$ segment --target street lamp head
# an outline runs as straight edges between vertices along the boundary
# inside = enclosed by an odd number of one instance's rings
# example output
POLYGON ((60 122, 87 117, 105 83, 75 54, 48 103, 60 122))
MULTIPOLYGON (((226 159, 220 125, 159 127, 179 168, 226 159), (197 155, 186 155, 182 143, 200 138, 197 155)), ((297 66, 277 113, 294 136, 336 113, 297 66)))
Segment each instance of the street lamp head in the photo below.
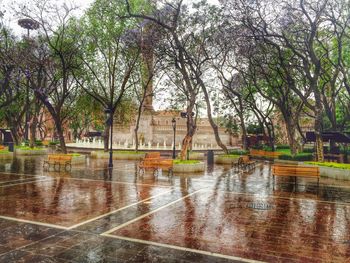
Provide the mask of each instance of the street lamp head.
POLYGON ((18 21, 18 25, 19 25, 23 28, 30 30, 35 30, 39 28, 39 23, 36 21, 32 19, 28 18, 22 18, 24 19, 19 19, 18 21))
POLYGON ((175 131, 176 128, 176 120, 174 117, 172 120, 172 126, 175 131))

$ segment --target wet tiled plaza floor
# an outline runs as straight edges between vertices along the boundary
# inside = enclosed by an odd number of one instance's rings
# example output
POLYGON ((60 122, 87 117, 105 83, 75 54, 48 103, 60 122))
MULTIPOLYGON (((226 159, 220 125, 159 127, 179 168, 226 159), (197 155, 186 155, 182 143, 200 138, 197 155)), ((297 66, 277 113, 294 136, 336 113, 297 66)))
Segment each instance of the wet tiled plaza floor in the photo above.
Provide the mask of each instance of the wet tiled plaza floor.
POLYGON ((86 166, 73 167, 71 172, 46 172, 42 170, 43 159, 26 157, 0 162, 0 262, 277 262, 350 262, 350 181, 340 181, 321 178, 319 188, 315 179, 299 178, 296 186, 293 178, 276 178, 275 183, 270 173, 271 169, 270 163, 259 163, 255 169, 248 173, 236 172, 229 167, 219 166, 209 167, 203 174, 175 175, 170 179, 165 173, 155 177, 150 173, 142 177, 137 175, 137 161, 115 161, 113 171, 106 169, 106 161, 88 160, 86 166))

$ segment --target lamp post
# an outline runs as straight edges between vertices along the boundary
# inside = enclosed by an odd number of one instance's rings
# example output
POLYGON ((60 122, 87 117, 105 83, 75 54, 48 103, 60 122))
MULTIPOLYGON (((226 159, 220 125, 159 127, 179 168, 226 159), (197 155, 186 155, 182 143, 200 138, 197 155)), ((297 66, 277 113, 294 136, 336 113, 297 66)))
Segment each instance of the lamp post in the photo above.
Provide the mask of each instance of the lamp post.
POLYGON ((173 134, 173 151, 172 158, 174 159, 176 158, 175 153, 175 144, 176 128, 176 121, 175 116, 172 120, 173 134))
POLYGON ((273 124, 274 123, 270 122, 266 124, 269 126, 269 132, 271 147, 273 152, 275 151, 274 142, 274 137, 273 124))
MULTIPOLYGON (((27 108, 25 116, 25 140, 28 140, 29 136, 29 121, 30 117, 29 102, 29 77, 30 77, 28 68, 27 67, 25 74, 27 78, 26 87, 26 108, 27 108)), ((17 24, 23 28, 27 29, 27 40, 29 44, 30 30, 35 30, 39 28, 39 23, 29 18, 25 18, 23 19, 19 19, 17 24)))
MULTIPOLYGON (((109 154, 109 163, 108 167, 111 168, 113 168, 113 117, 112 112, 110 108, 109 108, 105 109, 105 111, 107 120, 107 124, 111 125, 110 126, 110 137, 109 154)), ((107 139, 108 141, 108 138, 107 139)))

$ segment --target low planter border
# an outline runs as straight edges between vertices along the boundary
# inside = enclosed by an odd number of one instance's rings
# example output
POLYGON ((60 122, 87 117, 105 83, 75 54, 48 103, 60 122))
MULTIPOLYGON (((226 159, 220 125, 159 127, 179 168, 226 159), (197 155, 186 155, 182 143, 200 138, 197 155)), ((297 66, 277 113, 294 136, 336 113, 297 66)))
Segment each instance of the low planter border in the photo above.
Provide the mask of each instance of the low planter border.
POLYGON ((20 156, 25 155, 47 155, 48 153, 48 149, 44 148, 37 150, 39 149, 34 150, 30 149, 25 149, 15 148, 14 154, 15 152, 15 154, 20 156))
MULTIPOLYGON (((142 152, 138 153, 131 153, 113 152, 113 159, 116 160, 139 160, 144 158, 146 153, 142 152)), ((110 155, 109 156, 109 152, 96 151, 92 151, 91 154, 91 158, 102 159, 108 159, 110 155)))
POLYGON ((86 156, 84 155, 74 156, 73 154, 71 162, 72 165, 82 164, 85 164, 86 162, 86 156))
POLYGON ((214 158, 216 164, 223 164, 232 165, 234 163, 238 163, 239 158, 240 158, 239 156, 235 157, 232 156, 232 157, 227 156, 223 155, 216 155, 214 158))
POLYGON ((11 159, 13 158, 14 154, 13 152, 3 152, 5 153, 0 153, 0 160, 11 159))
POLYGON ((176 173, 195 173, 204 172, 205 170, 205 163, 203 162, 198 162, 200 163, 190 164, 174 164, 173 167, 173 172, 176 173))

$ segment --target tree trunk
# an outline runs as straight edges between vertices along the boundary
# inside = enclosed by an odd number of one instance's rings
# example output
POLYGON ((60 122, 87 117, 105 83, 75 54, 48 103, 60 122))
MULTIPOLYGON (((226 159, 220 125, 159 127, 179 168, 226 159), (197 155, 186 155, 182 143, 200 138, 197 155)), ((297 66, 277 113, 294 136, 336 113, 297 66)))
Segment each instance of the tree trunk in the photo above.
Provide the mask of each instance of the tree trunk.
POLYGON ((61 150, 65 155, 67 152, 65 141, 63 129, 61 122, 58 118, 55 118, 56 128, 58 135, 60 143, 61 150))
POLYGON ((242 146, 243 150, 247 150, 247 132, 244 117, 243 115, 244 113, 242 99, 239 95, 238 99, 239 101, 239 109, 240 109, 238 113, 240 120, 240 124, 242 132, 242 146))
POLYGON ((104 152, 108 152, 109 143, 110 129, 110 122, 108 119, 105 124, 104 135, 104 152))
POLYGON ((38 99, 34 99, 34 104, 35 102, 34 108, 34 112, 31 126, 30 127, 30 146, 32 149, 35 145, 36 135, 36 131, 38 123, 38 116, 40 109, 40 103, 38 99))
POLYGON ((207 90, 203 82, 201 80, 200 82, 201 86, 207 106, 207 113, 209 122, 212 127, 215 137, 217 143, 220 148, 226 153, 228 153, 228 149, 227 148, 222 142, 219 135, 219 131, 218 127, 215 123, 212 117, 210 99, 207 90))
POLYGON ((138 151, 139 142, 138 139, 138 132, 140 120, 143 106, 143 104, 145 96, 144 95, 143 99, 138 108, 138 113, 137 117, 134 131, 135 139, 135 151, 138 151))
POLYGON ((189 149, 192 142, 192 139, 195 133, 196 129, 196 125, 192 115, 192 111, 194 107, 194 103, 190 102, 189 106, 187 108, 187 132, 182 142, 182 147, 180 155, 180 159, 182 160, 186 160, 187 156, 187 152, 189 149))
POLYGON ((323 146, 322 133, 322 109, 320 105, 316 101, 315 112, 315 125, 314 123, 316 142, 316 161, 319 162, 323 162, 324 160, 323 146))
POLYGON ((16 128, 11 128, 11 130, 10 128, 11 132, 15 145, 19 145, 19 137, 18 132, 16 128))
POLYGON ((285 122, 286 128, 288 140, 292 155, 296 155, 298 152, 298 148, 299 148, 297 143, 295 139, 296 130, 296 126, 292 124, 293 121, 289 119, 285 120, 285 122))

